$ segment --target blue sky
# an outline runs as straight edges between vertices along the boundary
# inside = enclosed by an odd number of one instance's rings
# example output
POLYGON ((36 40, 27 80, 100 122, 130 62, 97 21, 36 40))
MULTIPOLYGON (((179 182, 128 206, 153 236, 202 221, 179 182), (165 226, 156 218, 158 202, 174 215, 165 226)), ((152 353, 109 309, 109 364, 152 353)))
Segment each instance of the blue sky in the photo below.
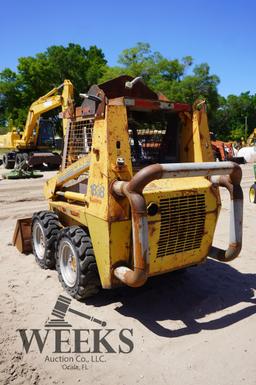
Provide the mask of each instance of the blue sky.
POLYGON ((153 50, 159 51, 165 56, 171 59, 190 55, 194 58, 195 63, 208 62, 211 68, 211 72, 217 74, 221 80, 219 91, 222 95, 238 94, 244 91, 256 92, 256 78, 255 74, 256 60, 256 30, 255 26, 256 8, 256 0, 211 1, 203 0, 163 1, 130 0, 125 2, 121 0, 116 1, 56 0, 35 1, 31 0, 2 0, 0 4, 0 71, 7 66, 15 70, 18 57, 33 55, 44 50, 51 45, 65 45, 72 42, 85 46, 96 45, 102 49, 110 65, 116 64, 119 53, 125 48, 132 47, 139 41, 150 43, 153 50))

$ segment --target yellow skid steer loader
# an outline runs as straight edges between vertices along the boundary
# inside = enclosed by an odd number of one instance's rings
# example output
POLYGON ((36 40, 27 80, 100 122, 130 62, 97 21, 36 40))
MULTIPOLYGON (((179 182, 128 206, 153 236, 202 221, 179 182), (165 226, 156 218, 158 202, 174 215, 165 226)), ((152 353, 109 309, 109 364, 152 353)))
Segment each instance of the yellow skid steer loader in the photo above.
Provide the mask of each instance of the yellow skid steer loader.
MULTIPOLYGON (((84 99, 81 107, 76 109, 75 118, 70 121, 66 133, 61 171, 54 177, 47 181, 44 187, 44 194, 49 203, 49 210, 35 213, 30 223, 26 217, 30 232, 29 237, 36 260, 42 268, 56 267, 61 282, 66 291, 77 300, 96 294, 100 287, 111 288, 124 284, 134 287, 142 286, 149 277, 202 263, 208 256, 224 262, 230 261, 238 256, 242 245, 243 195, 240 184, 242 175, 240 166, 232 162, 214 162, 210 140, 205 101, 196 101, 193 107, 187 104, 173 103, 149 89, 140 79, 122 76, 111 81, 92 86, 86 94, 80 94, 84 99), (211 246, 221 205, 219 187, 225 187, 230 193, 230 239, 226 250, 211 246)), ((17 239, 22 239, 21 222, 15 232, 17 239)), ((20 240, 20 250, 24 249, 20 240)))

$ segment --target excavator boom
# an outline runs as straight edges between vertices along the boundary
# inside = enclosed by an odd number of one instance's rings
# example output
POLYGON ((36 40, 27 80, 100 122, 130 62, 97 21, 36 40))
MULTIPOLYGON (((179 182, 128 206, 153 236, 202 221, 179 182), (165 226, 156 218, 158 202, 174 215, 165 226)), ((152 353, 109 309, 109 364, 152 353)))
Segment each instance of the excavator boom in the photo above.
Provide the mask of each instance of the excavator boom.
POLYGON ((61 158, 59 154, 52 153, 51 150, 54 143, 54 137, 52 127, 50 127, 50 122, 46 120, 44 125, 41 115, 49 111, 61 106, 62 110, 63 134, 65 138, 69 120, 73 115, 74 111, 73 94, 74 93, 73 86, 70 80, 66 80, 58 87, 54 88, 31 104, 27 117, 25 128, 21 136, 16 130, 11 133, 9 133, 0 137, 0 146, 11 150, 3 155, 3 161, 5 168, 18 168, 22 162, 29 161, 29 165, 32 167, 39 166, 43 164, 53 167, 58 168, 61 162, 61 158))
MULTIPOLYGON (((62 113, 64 116, 67 109, 73 109, 73 85, 69 80, 65 80, 63 84, 58 87, 54 88, 45 95, 39 98, 39 99, 32 103, 29 110, 23 135, 21 139, 16 144, 18 149, 24 149, 32 146, 36 146, 39 131, 39 127, 37 122, 39 117, 43 114, 60 106, 62 106, 62 113), (63 88, 62 94, 60 96, 58 93, 61 88, 63 88)), ((63 117, 63 133, 65 137, 65 135, 67 124, 67 118, 63 117)), ((72 113, 72 111, 69 112, 72 113)))

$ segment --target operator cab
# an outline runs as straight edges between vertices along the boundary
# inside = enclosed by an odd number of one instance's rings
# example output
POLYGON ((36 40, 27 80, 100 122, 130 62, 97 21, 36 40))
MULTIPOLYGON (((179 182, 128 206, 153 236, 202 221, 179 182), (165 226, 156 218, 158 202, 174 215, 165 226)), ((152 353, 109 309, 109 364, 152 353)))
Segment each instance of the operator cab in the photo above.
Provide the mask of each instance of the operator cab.
POLYGON ((54 123, 52 119, 40 118, 39 121, 39 125, 37 142, 37 146, 40 147, 55 148, 55 138, 56 128, 54 123))
POLYGON ((179 161, 179 130, 181 123, 178 115, 174 113, 167 113, 164 111, 145 112, 147 111, 128 111, 128 118, 129 140, 131 148, 131 157, 133 168, 138 169, 154 163, 174 163, 179 161))
POLYGON ((66 166, 70 164, 91 151, 93 127, 95 119, 100 119, 104 118, 106 105, 122 105, 126 107, 127 115, 130 150, 131 150, 131 160, 134 172, 148 165, 156 163, 175 163, 187 161, 191 161, 193 154, 184 153, 185 132, 192 130, 192 125, 184 130, 186 123, 185 114, 191 112, 191 106, 183 103, 172 103, 162 94, 158 94, 151 90, 140 78, 134 83, 134 78, 124 75, 96 86, 94 84, 89 90, 87 94, 81 94, 84 98, 82 105, 76 109, 76 120, 71 122, 67 143, 67 149, 68 155, 64 161, 66 166))

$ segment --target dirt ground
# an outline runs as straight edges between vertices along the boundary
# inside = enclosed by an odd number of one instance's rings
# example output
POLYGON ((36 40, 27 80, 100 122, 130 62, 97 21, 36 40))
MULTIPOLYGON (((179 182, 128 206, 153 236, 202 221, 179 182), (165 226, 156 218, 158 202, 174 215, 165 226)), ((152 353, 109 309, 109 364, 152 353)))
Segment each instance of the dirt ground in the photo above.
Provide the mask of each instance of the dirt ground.
MULTIPOLYGON (((1 297, 0 320, 0 384, 6 384, 112 384, 170 384, 175 385, 194 384, 223 385, 256 385, 256 276, 256 205, 248 203, 248 190, 253 181, 252 165, 243 165, 244 215, 244 241, 241 256, 227 265, 210 259, 199 267, 189 269, 183 274, 176 273, 150 279, 146 285, 139 289, 122 288, 109 291, 103 291, 96 297, 81 303, 73 300, 70 306, 75 310, 107 322, 107 328, 112 330, 107 338, 114 351, 102 354, 95 349, 95 330, 101 326, 67 311, 65 320, 72 324, 72 329, 85 329, 82 340, 89 340, 83 344, 83 350, 91 349, 89 353, 78 354, 74 347, 74 331, 70 330, 70 343, 77 353, 63 353, 68 350, 68 343, 63 343, 62 354, 52 353, 56 350, 54 329, 50 329, 44 348, 40 354, 36 341, 32 341, 28 354, 23 348, 19 329, 27 329, 28 336, 32 329, 39 329, 41 337, 46 335, 45 323, 51 314, 59 294, 65 295, 59 283, 56 270, 41 270, 35 262, 33 255, 21 255, 10 243, 17 218, 27 216, 47 207, 42 194, 42 184, 53 172, 44 173, 44 179, 11 181, 0 180, 0 285, 1 297), (122 330, 133 345, 120 341, 120 334, 122 330), (120 344, 122 351, 117 350, 120 344)), ((222 191, 223 204, 214 243, 225 248, 228 242, 229 212, 229 199, 227 191, 222 191)), ((68 339, 64 333, 62 340, 68 339)))

